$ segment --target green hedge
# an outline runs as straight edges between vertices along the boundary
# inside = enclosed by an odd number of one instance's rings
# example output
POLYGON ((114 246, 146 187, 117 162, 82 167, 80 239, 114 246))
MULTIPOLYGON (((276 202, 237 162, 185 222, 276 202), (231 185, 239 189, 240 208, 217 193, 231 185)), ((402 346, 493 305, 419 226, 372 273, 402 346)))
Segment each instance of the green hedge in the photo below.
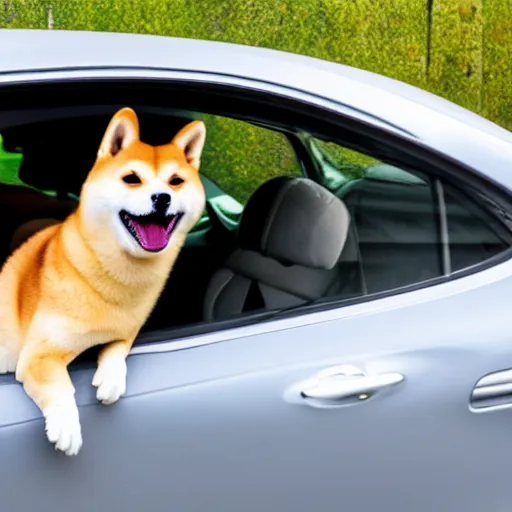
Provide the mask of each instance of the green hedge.
POLYGON ((481 105, 483 52, 482 37, 483 23, 482 0, 437 0, 433 3, 431 41, 430 64, 428 71, 427 83, 430 90, 443 96, 473 111, 481 111, 481 105))
POLYGON ((485 51, 484 56, 482 86, 483 90, 482 99, 482 114, 512 131, 512 0, 484 0, 483 44, 485 51))
MULTIPOLYGON (((343 63, 383 74, 429 90, 484 115, 512 130, 512 30, 512 0, 433 0, 431 15, 428 10, 429 0, 196 0, 7 0, 0 3, 0 27, 47 28, 50 5, 53 13, 53 28, 143 33, 226 41, 285 50, 343 63)), ((212 117, 209 121, 208 157, 206 165, 211 176, 232 191, 238 189, 241 200, 266 177, 281 172, 296 172, 288 151, 283 152, 283 141, 258 129, 212 117)))
POLYGON ((257 187, 270 178, 281 175, 300 175, 301 171, 292 148, 281 134, 240 121, 209 115, 202 116, 207 128, 207 141, 202 158, 201 171, 207 176, 216 181, 223 190, 240 202, 244 204, 257 187))

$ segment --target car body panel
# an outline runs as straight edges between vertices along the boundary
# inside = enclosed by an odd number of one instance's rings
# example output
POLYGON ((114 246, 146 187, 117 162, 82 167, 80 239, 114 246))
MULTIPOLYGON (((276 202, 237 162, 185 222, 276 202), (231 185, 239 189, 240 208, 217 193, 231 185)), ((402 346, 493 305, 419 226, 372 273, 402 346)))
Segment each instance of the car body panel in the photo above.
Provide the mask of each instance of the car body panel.
MULTIPOLYGON (((507 314, 512 288, 512 260, 507 260, 455 279, 357 304, 172 340, 137 344, 128 359, 128 386, 126 396, 110 408, 97 404, 91 382, 94 369, 90 365, 74 367, 72 373, 83 426, 84 446, 76 459, 56 454, 46 439, 40 413, 11 375, 0 377, 0 502, 5 510, 107 510, 254 511, 267 510, 304 512, 319 509, 393 510, 397 512, 507 511, 512 498, 507 469, 512 450, 509 440, 512 421, 512 403, 473 411, 469 403, 475 386, 484 376, 512 368, 511 337, 507 314), (299 395, 305 380, 328 368, 351 364, 370 375, 399 372, 405 380, 390 388, 343 406, 329 407, 299 395)), ((269 94, 285 94, 321 105, 322 100, 373 122, 382 130, 400 130, 403 136, 463 163, 490 180, 512 190, 510 134, 491 123, 418 90, 355 69, 277 52, 223 44, 140 36, 46 32, 0 31, 0 85, 84 76, 129 78, 190 79, 257 87, 269 94)))
POLYGON ((379 508, 408 512, 504 510, 512 497, 506 469, 512 450, 507 443, 512 412, 510 407, 475 414, 468 406, 471 390, 483 375, 512 366, 510 339, 504 333, 506 302, 498 309, 493 298, 509 292, 512 278, 498 281, 492 279, 465 292, 449 294, 440 299, 404 303, 398 307, 374 309, 372 316, 361 312, 361 306, 348 306, 345 318, 256 334, 249 328, 232 332, 229 340, 194 348, 155 354, 142 354, 130 356, 127 397, 111 408, 96 405, 91 385, 92 368, 73 372, 86 443, 79 457, 70 459, 54 453, 44 437, 43 425, 34 407, 17 384, 5 382, 0 388, 1 403, 18 405, 17 411, 0 408, 0 444, 2 456, 0 487, 5 510, 25 510, 37 503, 41 509, 63 510, 70 505, 78 512, 116 505, 125 510, 214 510, 233 511, 288 510, 306 511, 320 507, 338 508, 343 505, 367 512, 379 508), (354 364, 371 374, 399 371, 406 378, 401 384, 364 402, 331 409, 315 408, 289 392, 297 384, 324 369, 339 364, 354 364))

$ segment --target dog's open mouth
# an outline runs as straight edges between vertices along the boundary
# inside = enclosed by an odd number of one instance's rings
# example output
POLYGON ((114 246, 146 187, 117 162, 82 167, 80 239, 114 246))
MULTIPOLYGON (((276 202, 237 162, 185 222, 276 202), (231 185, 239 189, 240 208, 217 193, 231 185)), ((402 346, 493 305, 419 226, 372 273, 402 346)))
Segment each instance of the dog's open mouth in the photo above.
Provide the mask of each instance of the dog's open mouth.
POLYGON ((175 215, 164 215, 159 213, 155 213, 139 216, 131 214, 124 210, 120 212, 120 219, 130 233, 144 250, 152 252, 157 252, 163 250, 167 245, 172 234, 183 214, 179 213, 175 215))

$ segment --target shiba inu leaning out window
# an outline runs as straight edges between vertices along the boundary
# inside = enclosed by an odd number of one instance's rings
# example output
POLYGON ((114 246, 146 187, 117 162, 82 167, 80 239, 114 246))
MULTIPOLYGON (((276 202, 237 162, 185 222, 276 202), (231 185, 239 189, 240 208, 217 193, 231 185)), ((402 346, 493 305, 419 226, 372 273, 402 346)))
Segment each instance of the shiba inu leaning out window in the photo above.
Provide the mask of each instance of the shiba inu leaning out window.
POLYGON ((74 388, 67 370, 69 363, 86 350, 98 345, 102 346, 92 383, 97 389, 97 399, 105 404, 113 404, 123 395, 126 387, 126 358, 139 331, 153 309, 188 233, 199 220, 205 204, 205 192, 198 173, 206 135, 205 124, 200 121, 193 121, 181 129, 167 145, 153 146, 141 142, 138 117, 132 109, 124 108, 113 115, 99 146, 96 159, 81 188, 79 206, 62 222, 51 222, 15 249, 0 271, 0 289, 11 299, 0 304, 2 335, 0 343, 0 372, 14 372, 27 393, 41 410, 45 419, 47 438, 69 456, 77 454, 82 446, 82 435, 74 388))

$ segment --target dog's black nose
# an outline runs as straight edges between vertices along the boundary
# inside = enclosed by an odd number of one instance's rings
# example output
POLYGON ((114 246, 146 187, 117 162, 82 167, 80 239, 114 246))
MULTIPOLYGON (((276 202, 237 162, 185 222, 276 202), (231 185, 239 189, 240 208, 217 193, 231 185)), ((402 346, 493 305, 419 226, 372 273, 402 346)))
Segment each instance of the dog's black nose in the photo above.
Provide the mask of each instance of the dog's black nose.
POLYGON ((167 193, 161 193, 157 194, 153 194, 151 197, 153 205, 156 211, 160 212, 165 213, 171 202, 171 196, 167 193))

